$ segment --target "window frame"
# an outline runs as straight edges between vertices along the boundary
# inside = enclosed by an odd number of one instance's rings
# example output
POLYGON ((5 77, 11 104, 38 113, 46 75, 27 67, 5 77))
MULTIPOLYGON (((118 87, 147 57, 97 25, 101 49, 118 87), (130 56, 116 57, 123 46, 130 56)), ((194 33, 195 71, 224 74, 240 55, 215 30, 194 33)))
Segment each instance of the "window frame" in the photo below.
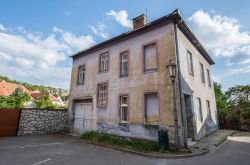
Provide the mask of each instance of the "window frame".
POLYGON ((208 100, 206 100, 207 113, 207 117, 209 122, 212 122, 212 118, 211 109, 210 101, 208 100))
POLYGON ((78 67, 77 78, 77 85, 84 85, 85 83, 85 78, 86 70, 86 66, 84 63, 83 65, 79 65, 78 67), (79 79, 80 69, 82 66, 84 70, 83 73, 83 82, 79 82, 79 79))
POLYGON ((109 87, 108 82, 101 82, 103 83, 98 83, 97 86, 97 107, 100 108, 107 108, 108 102, 108 89, 109 87), (106 101, 105 105, 100 105, 100 93, 99 86, 101 86, 102 85, 106 85, 106 99, 105 97, 106 101))
POLYGON ((129 121, 129 98, 128 94, 121 94, 123 95, 119 95, 119 119, 120 123, 128 123, 129 121), (127 118, 126 116, 127 120, 123 120, 122 113, 123 115, 122 111, 122 107, 126 107, 127 109, 127 118), (122 106, 122 105, 121 102, 122 104, 122 99, 123 97, 127 97, 127 104, 122 106))
POLYGON ((210 70, 209 69, 205 69, 207 70, 207 76, 208 86, 211 87, 212 86, 211 79, 210 70))
POLYGON ((125 51, 120 52, 119 59, 119 69, 120 67, 119 74, 120 79, 121 78, 128 77, 129 75, 129 71, 130 63, 129 65, 130 61, 129 59, 130 57, 130 51, 129 50, 125 50, 125 51), (125 53, 127 53, 127 74, 123 75, 122 75, 121 71, 122 73, 122 65, 123 67, 122 62, 122 55, 125 53))
POLYGON ((149 42, 145 44, 142 45, 142 49, 143 63, 143 72, 146 73, 157 72, 159 68, 159 59, 158 61, 159 56, 158 53, 159 55, 158 50, 158 42, 156 41, 153 41, 149 42), (149 46, 151 45, 155 45, 156 53, 156 68, 153 68, 147 69, 145 63, 146 62, 145 55, 145 47, 149 46))
POLYGON ((161 111, 160 96, 159 91, 145 91, 144 94, 144 98, 143 96, 144 100, 144 109, 143 107, 144 115, 144 124, 149 125, 159 125, 159 124, 161 117, 161 111), (147 102, 146 95, 156 95, 158 102, 159 109, 158 116, 159 114, 157 124, 153 123, 153 124, 148 122, 147 119, 147 112, 146 114, 147 106, 147 102))
POLYGON ((206 84, 205 76, 205 72, 203 63, 200 62, 200 72, 201 82, 204 84, 206 84))
POLYGON ((199 118, 201 122, 203 122, 203 118, 202 107, 202 103, 201 98, 197 97, 196 99, 198 100, 198 106, 199 118))
POLYGON ((110 71, 109 70, 110 56, 109 51, 105 51, 107 52, 100 53, 99 58, 99 65, 98 69, 99 73, 102 73, 110 71), (107 69, 105 70, 101 70, 101 65, 102 61, 101 57, 104 55, 107 55, 107 69))
POLYGON ((189 74, 194 77, 194 72, 193 57, 193 53, 192 55, 191 51, 187 50, 187 56, 188 70, 189 74), (191 56, 191 60, 190 58, 191 56))

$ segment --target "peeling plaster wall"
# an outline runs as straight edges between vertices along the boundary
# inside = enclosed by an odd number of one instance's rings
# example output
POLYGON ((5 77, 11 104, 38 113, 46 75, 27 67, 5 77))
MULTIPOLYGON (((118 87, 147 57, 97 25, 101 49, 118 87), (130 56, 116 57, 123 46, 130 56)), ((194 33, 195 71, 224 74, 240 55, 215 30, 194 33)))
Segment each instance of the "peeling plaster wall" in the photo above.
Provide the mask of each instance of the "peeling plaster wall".
POLYGON ((205 136, 205 134, 214 130, 218 128, 217 116, 217 112, 215 98, 213 83, 212 76, 212 68, 210 64, 209 64, 192 44, 178 28, 179 53, 180 51, 180 62, 182 77, 182 81, 183 93, 191 95, 193 103, 193 115, 194 125, 196 132, 196 138, 199 139, 205 136), (194 76, 190 75, 188 70, 187 55, 187 50, 191 52, 193 56, 194 76), (206 100, 210 100, 211 114, 213 122, 207 122, 207 111, 206 100), (201 83, 200 68, 200 61, 204 65, 205 78, 205 84, 201 83), (199 114, 198 103, 196 99, 197 97, 201 98, 202 109, 203 121, 200 121, 199 114), (208 81, 206 68, 210 70, 211 87, 208 86, 208 81))
MULTIPOLYGON (((171 84, 166 67, 170 59, 176 59, 175 54, 174 31, 173 24, 169 24, 164 26, 140 35, 121 42, 91 54, 74 59, 73 64, 71 79, 69 106, 69 120, 72 125, 73 121, 74 115, 74 100, 92 97, 93 101, 93 107, 94 119, 97 123, 96 130, 102 130, 126 136, 133 136, 151 139, 157 139, 157 131, 159 126, 146 126, 144 119, 144 93, 150 91, 154 91, 158 93, 160 111, 159 114, 159 125, 164 125, 171 129, 174 124, 172 108, 172 91, 171 84), (144 45, 153 41, 157 42, 158 60, 158 71, 151 73, 144 73, 143 66, 143 45, 144 45), (126 93, 129 97, 129 123, 126 127, 119 124, 119 96, 126 93), (108 103, 107 108, 97 108, 97 84, 103 82, 108 82, 108 103), (129 75, 125 78, 120 78, 119 74, 120 64, 120 53, 125 50, 129 50, 129 75), (99 55, 109 50, 110 58, 110 64, 109 71, 105 73, 98 73, 99 59, 99 55), (84 64, 86 65, 85 84, 83 85, 77 85, 77 71, 79 66, 84 64)), ((179 97, 178 84, 178 80, 176 80, 176 91, 177 97, 179 97)), ((179 110, 179 125, 181 126, 181 115, 179 110)), ((179 99, 177 99, 177 108, 179 109, 179 99)))

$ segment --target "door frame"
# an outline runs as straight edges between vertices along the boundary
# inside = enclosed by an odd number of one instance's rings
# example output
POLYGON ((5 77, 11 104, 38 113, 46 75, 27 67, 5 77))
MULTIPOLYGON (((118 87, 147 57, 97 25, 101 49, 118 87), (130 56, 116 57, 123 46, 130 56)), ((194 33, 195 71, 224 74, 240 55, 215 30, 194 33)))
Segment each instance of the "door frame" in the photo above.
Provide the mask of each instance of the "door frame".
POLYGON ((186 96, 191 97, 189 98, 190 100, 190 112, 192 117, 191 118, 192 127, 193 131, 192 130, 192 135, 191 135, 193 140, 196 140, 196 127, 195 116, 196 116, 194 107, 195 105, 194 99, 193 98, 193 94, 183 93, 184 99, 184 104, 186 113, 185 118, 186 118, 187 132, 187 138, 189 138, 189 128, 187 122, 188 124, 188 118, 187 113, 188 115, 186 104, 186 96))
MULTIPOLYGON (((93 117, 94 111, 93 113, 94 109, 93 98, 91 97, 85 97, 87 98, 75 99, 73 101, 73 105, 72 112, 71 112, 73 116, 73 132, 75 131, 74 128, 75 122, 75 118, 76 104, 79 103, 87 103, 91 104, 92 108, 92 123, 93 121, 93 117)), ((84 116, 83 117, 83 133, 84 131, 84 116)), ((84 111, 83 114, 84 115, 84 111)))

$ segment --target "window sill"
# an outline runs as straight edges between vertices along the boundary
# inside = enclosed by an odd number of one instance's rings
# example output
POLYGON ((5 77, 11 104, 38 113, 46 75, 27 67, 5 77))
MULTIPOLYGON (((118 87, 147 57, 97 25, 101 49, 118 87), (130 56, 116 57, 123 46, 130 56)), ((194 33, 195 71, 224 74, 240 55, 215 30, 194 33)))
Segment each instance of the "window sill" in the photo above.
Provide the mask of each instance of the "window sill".
POLYGON ((110 70, 106 70, 104 71, 99 71, 98 74, 106 73, 110 70))
POLYGON ((158 69, 153 69, 151 70, 144 70, 144 74, 151 73, 159 72, 158 71, 158 69))
POLYGON ((189 72, 189 76, 193 78, 194 78, 194 74, 190 73, 189 72))
POLYGON ((128 76, 129 75, 125 75, 121 76, 120 74, 120 78, 127 78, 128 76))
POLYGON ((123 125, 128 124, 130 123, 127 121, 120 121, 119 124, 123 125))
POLYGON ((144 125, 149 126, 159 126, 161 124, 157 124, 149 123, 144 122, 144 125))

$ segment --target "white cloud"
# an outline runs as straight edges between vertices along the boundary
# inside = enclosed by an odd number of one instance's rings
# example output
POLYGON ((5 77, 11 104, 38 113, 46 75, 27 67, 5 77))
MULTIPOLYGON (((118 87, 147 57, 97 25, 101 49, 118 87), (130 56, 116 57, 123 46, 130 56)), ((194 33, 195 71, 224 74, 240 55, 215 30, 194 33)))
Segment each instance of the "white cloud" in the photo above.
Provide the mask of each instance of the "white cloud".
POLYGON ((124 27, 129 28, 131 29, 132 27, 132 23, 128 18, 128 14, 126 10, 122 10, 115 12, 117 11, 111 10, 105 14, 112 17, 116 20, 116 21, 124 27))
POLYGON ((3 32, 7 31, 7 30, 0 22, 0 31, 4 31, 3 32))
POLYGON ((239 64, 246 64, 250 63, 250 36, 248 32, 244 31, 245 32, 240 31, 240 26, 235 18, 228 17, 220 15, 215 12, 210 13, 204 12, 202 9, 195 12, 192 16, 188 18, 188 22, 193 30, 201 40, 203 44, 207 47, 210 52, 217 57, 222 57, 227 59, 226 61, 228 65, 239 64))
POLYGON ((248 65, 246 66, 241 68, 235 69, 231 69, 228 74, 229 75, 234 75, 246 73, 250 73, 250 65, 248 65))
MULTIPOLYGON (((30 33, 19 35, 14 34, 10 34, 6 32, 0 32, 0 74, 3 75, 9 76, 14 79, 22 81, 30 82, 38 84, 51 85, 60 87, 64 88, 68 88, 69 84, 70 72, 71 68, 62 66, 62 63, 70 63, 65 61, 69 55, 80 50, 85 49, 94 44, 95 42, 91 35, 83 35, 77 36, 70 32, 68 32, 56 27, 51 30, 55 32, 45 36, 44 34, 40 33, 30 33)), ((18 29, 22 31, 26 29, 22 28, 18 29)))
POLYGON ((107 32, 105 32, 106 26, 106 25, 102 23, 98 23, 96 26, 90 25, 89 26, 91 30, 94 34, 98 35, 105 39, 108 39, 109 37, 107 32))

